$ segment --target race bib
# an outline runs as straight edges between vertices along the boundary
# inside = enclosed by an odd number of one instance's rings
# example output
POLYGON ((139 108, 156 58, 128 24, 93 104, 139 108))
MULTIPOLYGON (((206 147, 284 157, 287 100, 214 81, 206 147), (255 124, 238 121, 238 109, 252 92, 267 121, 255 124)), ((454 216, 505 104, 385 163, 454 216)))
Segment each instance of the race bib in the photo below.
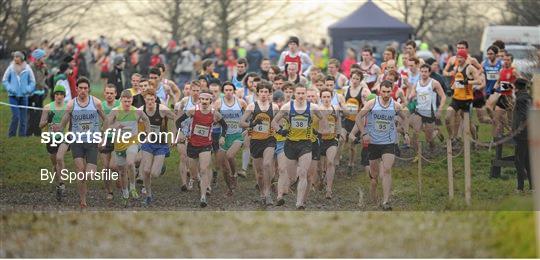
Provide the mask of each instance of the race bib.
POLYGON ((269 133, 270 125, 271 124, 267 121, 264 121, 259 124, 256 125, 253 129, 253 131, 261 133, 269 133))
POLYGON ((454 87, 457 89, 464 89, 465 87, 464 85, 457 81, 454 83, 454 87))
POLYGON ((152 132, 157 133, 155 134, 160 134, 161 127, 158 125, 150 125, 151 131, 152 132))
POLYGON ((359 106, 355 104, 349 103, 347 105, 346 103, 346 108, 348 111, 348 112, 356 114, 358 111, 359 106))
POLYGON ((426 102, 428 100, 429 94, 424 93, 422 94, 421 94, 418 96, 420 101, 422 102, 426 102))
POLYGON ((238 129, 239 127, 239 123, 237 121, 233 120, 227 120, 225 121, 228 127, 228 129, 238 129))
POLYGON ((302 117, 303 118, 299 118, 293 117, 291 121, 291 126, 292 128, 301 129, 307 129, 308 127, 308 118, 302 117))
POLYGON ((388 121, 384 120, 376 120, 375 122, 376 130, 379 131, 384 132, 388 131, 390 127, 390 123, 388 121))
POLYGON ((328 129, 329 133, 335 133, 335 123, 333 122, 328 122, 328 129))
POLYGON ((205 137, 209 136, 210 130, 210 128, 206 126, 198 125, 197 123, 194 128, 194 132, 193 134, 200 136, 205 137))
POLYGON ((489 80, 494 81, 499 79, 499 73, 495 72, 487 72, 486 75, 486 79, 489 80))
POLYGON ((80 124, 82 131, 87 132, 85 131, 89 131, 92 125, 92 122, 90 121, 84 121, 80 122, 80 124))

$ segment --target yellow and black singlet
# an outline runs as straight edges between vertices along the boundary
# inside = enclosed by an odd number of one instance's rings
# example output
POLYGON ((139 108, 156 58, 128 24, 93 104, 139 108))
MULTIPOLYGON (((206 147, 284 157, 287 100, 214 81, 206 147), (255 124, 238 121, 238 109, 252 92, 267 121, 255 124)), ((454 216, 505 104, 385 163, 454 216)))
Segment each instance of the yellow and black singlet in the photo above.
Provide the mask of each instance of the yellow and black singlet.
POLYGON ((287 139, 291 141, 298 141, 311 140, 311 136, 313 135, 312 128, 312 119, 310 111, 310 102, 307 102, 306 110, 302 113, 298 113, 295 109, 294 105, 294 101, 291 101, 290 106, 289 116, 290 128, 288 134, 287 139))

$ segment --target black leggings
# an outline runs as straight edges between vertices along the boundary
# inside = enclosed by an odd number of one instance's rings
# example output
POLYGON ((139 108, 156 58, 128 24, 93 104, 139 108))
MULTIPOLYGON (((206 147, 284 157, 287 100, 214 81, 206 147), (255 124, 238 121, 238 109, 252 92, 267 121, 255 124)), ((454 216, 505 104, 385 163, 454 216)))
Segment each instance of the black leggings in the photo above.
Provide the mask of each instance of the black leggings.
POLYGON ((524 183, 526 177, 529 182, 530 189, 534 188, 533 187, 531 176, 531 172, 530 163, 529 153, 528 140, 516 140, 515 153, 515 165, 517 170, 517 174, 518 190, 524 190, 524 183))

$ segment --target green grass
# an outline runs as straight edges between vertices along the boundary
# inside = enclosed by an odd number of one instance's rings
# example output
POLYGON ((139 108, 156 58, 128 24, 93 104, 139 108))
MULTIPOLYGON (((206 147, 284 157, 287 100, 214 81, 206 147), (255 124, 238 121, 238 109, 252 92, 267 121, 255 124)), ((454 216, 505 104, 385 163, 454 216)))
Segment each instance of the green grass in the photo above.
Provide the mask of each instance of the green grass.
MULTIPOLYGON (((489 179, 489 172, 494 150, 481 149, 472 153, 472 206, 466 207, 464 199, 463 157, 453 159, 455 173, 454 177, 455 197, 453 201, 448 200, 446 161, 441 157, 434 158, 435 164, 424 162, 422 196, 418 197, 417 164, 400 165, 393 170, 395 209, 402 212, 362 212, 358 210, 379 210, 375 207, 359 208, 357 192, 360 186, 366 192, 369 179, 363 175, 348 179, 338 176, 336 190, 342 198, 340 207, 321 208, 331 211, 311 212, 190 212, 196 207, 176 208, 177 212, 145 212, 123 211, 79 213, 50 210, 43 212, 32 211, 32 204, 15 205, 8 203, 14 197, 30 198, 37 195, 48 196, 50 185, 39 181, 39 168, 51 168, 44 146, 37 137, 7 139, 7 130, 10 118, 9 108, 0 105, 0 190, 2 210, 0 256, 6 257, 119 257, 180 257, 231 257, 235 256, 250 257, 393 257, 535 257, 537 242, 534 235, 535 228, 532 195, 515 195, 515 170, 508 168, 503 170, 504 179, 489 179), (7 190, 16 192, 7 195, 7 190)), ((172 173, 156 180, 155 187, 177 188, 178 174, 172 173)), ((179 154, 174 150, 166 162, 169 172, 175 172, 179 154)), ((481 125, 480 130, 481 141, 489 141, 490 126, 481 125)), ((254 182, 252 177, 241 184, 241 189, 252 189, 254 182)), ((70 152, 65 157, 68 168, 73 166, 70 152)), ((240 206, 229 210, 259 210, 240 206)), ((92 92, 101 97, 99 87, 94 86, 92 92)), ((100 189, 103 185, 92 183, 91 189, 100 189)), ((7 100, 5 92, 0 92, 0 100, 7 100)), ((512 147, 505 147, 505 153, 510 155, 512 147)), ((74 191, 75 184, 67 186, 74 191)))

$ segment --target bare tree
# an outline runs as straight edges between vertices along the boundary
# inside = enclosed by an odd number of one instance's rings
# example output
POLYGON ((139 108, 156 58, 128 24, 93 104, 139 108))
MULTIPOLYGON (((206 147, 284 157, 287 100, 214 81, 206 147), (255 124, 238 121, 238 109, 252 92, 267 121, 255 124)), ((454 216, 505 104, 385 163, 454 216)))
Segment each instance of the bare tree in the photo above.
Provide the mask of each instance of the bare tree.
MULTIPOLYGON (((0 10, 2 10, 1 21, 1 33, 6 39, 11 48, 24 48, 32 32, 43 28, 60 19, 66 19, 77 15, 81 15, 79 11, 84 10, 88 11, 94 3, 94 1, 80 1, 75 4, 68 1, 39 1, 35 0, 7 1, 2 0, 0 10)), ((75 20, 70 23, 63 26, 63 29, 72 28, 77 22, 75 20)))
POLYGON ((526 26, 536 26, 540 25, 540 15, 538 15, 538 10, 540 10, 540 1, 534 0, 525 0, 521 1, 511 0, 506 0, 506 8, 502 9, 500 13, 510 14, 510 17, 507 17, 503 22, 511 24, 521 25, 526 26))
POLYGON ((281 19, 276 23, 276 18, 283 15, 283 11, 289 6, 289 1, 271 2, 273 1, 257 1, 254 3, 245 3, 248 1, 222 0, 217 0, 215 5, 210 10, 210 17, 216 17, 215 30, 220 36, 221 49, 226 50, 230 39, 235 36, 243 36, 244 39, 248 40, 251 34, 255 32, 261 33, 263 31, 275 30, 276 26, 280 28, 291 25, 289 20, 285 19, 281 19))

